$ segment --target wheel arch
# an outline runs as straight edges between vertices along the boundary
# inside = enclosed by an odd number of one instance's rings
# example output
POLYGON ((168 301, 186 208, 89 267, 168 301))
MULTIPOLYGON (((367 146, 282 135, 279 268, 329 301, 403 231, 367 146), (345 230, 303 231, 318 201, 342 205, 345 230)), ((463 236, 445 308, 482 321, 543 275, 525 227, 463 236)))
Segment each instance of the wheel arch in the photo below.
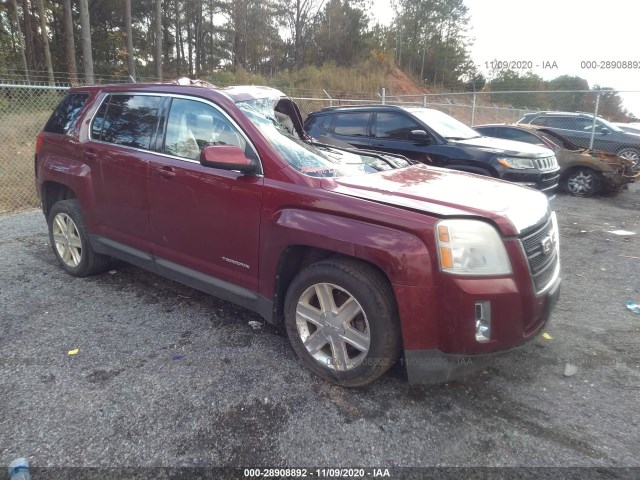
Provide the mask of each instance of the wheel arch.
POLYGON ((45 181, 42 185, 42 208, 43 212, 47 217, 52 206, 58 201, 76 198, 78 197, 75 191, 67 185, 54 181, 45 181))
POLYGON ((365 264, 374 269, 388 282, 391 289, 391 280, 385 271, 376 264, 358 257, 347 255, 333 251, 307 245, 303 245, 298 244, 286 247, 281 253, 276 269, 273 304, 273 323, 281 323, 284 318, 284 304, 286 293, 297 273, 308 266, 321 261, 330 259, 350 261, 365 264))

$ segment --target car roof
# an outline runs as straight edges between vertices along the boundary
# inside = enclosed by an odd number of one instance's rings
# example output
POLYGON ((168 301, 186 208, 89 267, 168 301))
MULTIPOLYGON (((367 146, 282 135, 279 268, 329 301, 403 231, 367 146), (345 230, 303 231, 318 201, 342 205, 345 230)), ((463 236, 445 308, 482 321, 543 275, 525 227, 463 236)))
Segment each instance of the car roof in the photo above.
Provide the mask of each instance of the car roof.
POLYGON ((584 116, 593 117, 593 114, 585 112, 574 112, 554 111, 537 111, 539 112, 525 114, 525 116, 536 116, 545 115, 556 116, 554 115, 563 116, 584 116))
POLYGON ((235 102, 257 99, 280 97, 287 97, 284 93, 276 89, 264 86, 244 85, 221 87, 217 87, 206 82, 193 81, 189 84, 175 82, 155 83, 127 83, 111 84, 76 87, 72 88, 70 92, 95 92, 102 91, 111 93, 124 92, 167 93, 202 95, 203 91, 212 91, 224 95, 235 102))
POLYGON ((309 116, 317 114, 336 112, 347 111, 401 111, 410 112, 419 110, 436 111, 439 110, 422 107, 390 105, 376 104, 369 104, 365 105, 348 105, 329 107, 321 108, 323 109, 310 113, 309 116))

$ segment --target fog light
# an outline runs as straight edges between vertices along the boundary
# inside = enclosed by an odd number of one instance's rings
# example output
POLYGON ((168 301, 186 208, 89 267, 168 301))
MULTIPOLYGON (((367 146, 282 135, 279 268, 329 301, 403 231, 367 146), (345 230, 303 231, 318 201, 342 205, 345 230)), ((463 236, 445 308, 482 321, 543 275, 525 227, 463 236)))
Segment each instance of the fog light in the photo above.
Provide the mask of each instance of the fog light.
POLYGON ((475 322, 476 340, 479 342, 485 342, 491 340, 491 309, 489 301, 475 302, 475 322))

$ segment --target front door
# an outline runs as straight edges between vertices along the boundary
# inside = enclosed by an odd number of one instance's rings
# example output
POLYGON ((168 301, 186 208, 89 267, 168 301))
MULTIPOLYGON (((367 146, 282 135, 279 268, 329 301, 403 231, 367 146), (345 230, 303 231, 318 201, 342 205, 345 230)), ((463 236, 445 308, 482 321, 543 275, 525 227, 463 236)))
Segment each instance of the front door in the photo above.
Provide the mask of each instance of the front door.
POLYGON ((258 257, 263 177, 201 166, 199 162, 199 153, 204 146, 214 144, 233 144, 245 149, 244 153, 257 159, 257 155, 240 130, 217 106, 197 99, 173 98, 169 107, 165 137, 160 154, 156 154, 149 166, 148 186, 150 209, 150 226, 157 271, 202 288, 199 282, 211 281, 212 277, 252 291, 258 291, 258 257))

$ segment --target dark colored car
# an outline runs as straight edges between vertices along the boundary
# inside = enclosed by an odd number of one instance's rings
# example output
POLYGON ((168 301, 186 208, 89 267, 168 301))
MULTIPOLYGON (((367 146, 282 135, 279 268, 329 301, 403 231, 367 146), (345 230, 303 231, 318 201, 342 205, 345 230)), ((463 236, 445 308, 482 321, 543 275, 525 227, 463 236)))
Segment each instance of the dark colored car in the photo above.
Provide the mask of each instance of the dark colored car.
MULTIPOLYGON (((594 115, 586 113, 580 113, 548 111, 525 114, 516 124, 532 124, 546 127, 565 139, 581 148, 589 148, 593 127, 594 115)), ((593 149, 613 154, 633 161, 636 166, 640 163, 640 136, 623 130, 602 118, 598 117, 595 120, 595 129, 593 133, 593 149)))
POLYGON ((348 143, 358 148, 397 153, 425 164, 489 176, 535 188, 551 195, 558 183, 558 165, 553 152, 547 149, 482 136, 459 121, 437 110, 417 107, 403 107, 380 105, 367 106, 327 108, 310 114, 305 122, 305 131, 314 138, 329 138, 348 143))
POLYGON ((615 191, 622 189, 635 180, 639 174, 633 170, 633 161, 607 153, 582 149, 558 135, 547 127, 526 124, 510 125, 495 124, 477 126, 473 128, 483 135, 519 141, 547 147, 554 151, 560 167, 560 186, 568 193, 578 196, 590 196, 600 192, 615 191))
POLYGON ((612 124, 616 126, 625 132, 640 135, 640 124, 638 123, 629 124, 623 123, 614 123, 612 124))
POLYGON ((535 190, 466 173, 413 165, 397 156, 346 151, 306 141, 297 107, 279 91, 261 87, 212 88, 169 84, 136 84, 73 88, 38 135, 35 162, 37 189, 47 221, 53 252, 64 270, 79 278, 105 270, 112 256, 255 311, 270 323, 284 323, 293 348, 311 372, 343 386, 360 386, 376 380, 403 354, 410 382, 446 381, 474 370, 499 352, 524 344, 542 330, 560 293, 558 225, 546 197, 535 190), (294 134, 289 133, 276 113, 288 115, 294 134))

